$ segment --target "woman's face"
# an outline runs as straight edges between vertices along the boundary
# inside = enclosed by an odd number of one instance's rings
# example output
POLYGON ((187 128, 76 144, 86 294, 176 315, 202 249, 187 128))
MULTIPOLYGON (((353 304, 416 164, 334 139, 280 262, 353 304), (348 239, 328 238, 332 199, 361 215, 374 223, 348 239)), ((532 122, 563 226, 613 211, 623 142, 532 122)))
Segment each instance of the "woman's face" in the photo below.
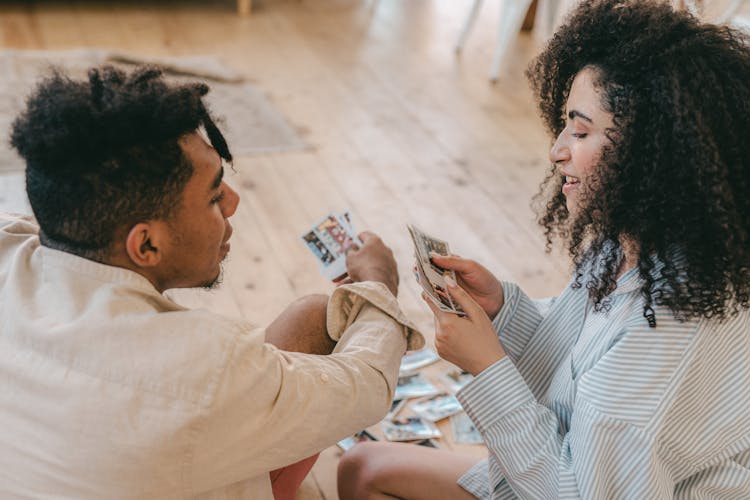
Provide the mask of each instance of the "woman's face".
POLYGON ((606 130, 613 127, 613 115, 602 108, 602 93, 594 86, 595 68, 584 68, 574 78, 566 105, 566 127, 560 134, 550 151, 550 160, 557 166, 559 173, 566 178, 562 190, 566 198, 566 206, 573 219, 580 208, 582 189, 595 180, 598 174, 595 170, 603 148, 610 141, 606 135, 606 130))

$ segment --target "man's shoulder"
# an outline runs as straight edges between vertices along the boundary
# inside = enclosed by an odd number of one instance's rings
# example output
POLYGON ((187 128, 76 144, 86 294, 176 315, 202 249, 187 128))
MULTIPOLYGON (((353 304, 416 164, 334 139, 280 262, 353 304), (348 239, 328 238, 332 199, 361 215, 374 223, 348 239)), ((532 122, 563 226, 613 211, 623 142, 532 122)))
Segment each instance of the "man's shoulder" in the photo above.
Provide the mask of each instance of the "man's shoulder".
POLYGON ((35 220, 32 216, 28 215, 6 213, 0 212, 0 247, 4 246, 17 244, 30 238, 38 238, 39 227, 35 220))
POLYGON ((25 234, 34 235, 38 233, 38 226, 33 216, 24 214, 10 213, 0 212, 0 231, 10 234, 25 234))

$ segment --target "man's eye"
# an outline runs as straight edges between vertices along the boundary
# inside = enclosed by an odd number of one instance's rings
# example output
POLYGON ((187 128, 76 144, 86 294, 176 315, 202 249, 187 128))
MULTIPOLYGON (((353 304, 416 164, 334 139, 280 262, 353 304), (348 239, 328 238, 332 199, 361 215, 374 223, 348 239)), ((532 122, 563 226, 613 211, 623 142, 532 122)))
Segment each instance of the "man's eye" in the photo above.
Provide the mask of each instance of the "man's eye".
POLYGON ((571 135, 576 138, 585 138, 587 135, 587 133, 572 133, 571 135))
POLYGON ((223 191, 221 191, 218 195, 211 199, 211 203, 214 204, 220 203, 223 200, 225 196, 225 192, 223 191))

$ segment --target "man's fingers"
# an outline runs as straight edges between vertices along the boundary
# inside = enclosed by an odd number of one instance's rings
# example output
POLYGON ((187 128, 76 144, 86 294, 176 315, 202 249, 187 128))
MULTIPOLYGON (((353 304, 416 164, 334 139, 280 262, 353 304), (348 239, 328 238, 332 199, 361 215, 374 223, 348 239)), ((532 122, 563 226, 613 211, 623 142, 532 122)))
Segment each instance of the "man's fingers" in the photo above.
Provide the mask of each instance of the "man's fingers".
POLYGON ((365 244, 367 244, 370 240, 379 239, 379 238, 375 233, 368 231, 364 231, 360 233, 359 232, 358 236, 361 241, 365 244))
POLYGON ((343 245, 343 249, 344 253, 348 255, 350 252, 359 250, 359 246, 353 241, 351 240, 347 240, 345 244, 343 245))

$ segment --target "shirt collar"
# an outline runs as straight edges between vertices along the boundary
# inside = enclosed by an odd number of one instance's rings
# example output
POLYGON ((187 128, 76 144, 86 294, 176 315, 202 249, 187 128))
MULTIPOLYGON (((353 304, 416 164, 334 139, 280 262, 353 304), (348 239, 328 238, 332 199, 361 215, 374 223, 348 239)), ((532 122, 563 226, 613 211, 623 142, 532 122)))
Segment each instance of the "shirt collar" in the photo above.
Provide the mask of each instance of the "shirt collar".
POLYGON ((43 268, 54 267, 62 267, 101 282, 120 284, 143 291, 149 294, 164 297, 153 285, 149 280, 139 273, 120 267, 107 265, 66 252, 39 245, 39 250, 43 268))

